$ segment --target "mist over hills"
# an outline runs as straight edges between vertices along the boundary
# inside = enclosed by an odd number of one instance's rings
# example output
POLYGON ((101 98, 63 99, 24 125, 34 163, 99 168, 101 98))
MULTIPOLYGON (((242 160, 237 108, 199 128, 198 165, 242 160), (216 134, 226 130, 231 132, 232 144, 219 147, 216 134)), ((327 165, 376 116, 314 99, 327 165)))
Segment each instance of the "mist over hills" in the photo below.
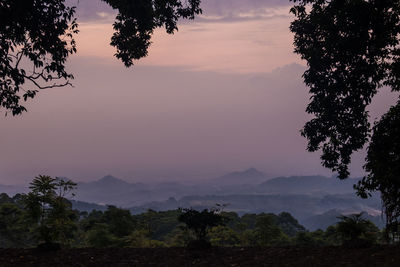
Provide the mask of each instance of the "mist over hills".
MULTIPOLYGON (((110 204, 126 208, 135 214, 143 212, 149 209, 160 211, 192 207, 198 209, 210 208, 217 204, 227 204, 226 210, 235 212, 239 214, 268 212, 279 213, 284 211, 289 212, 299 220, 307 229, 314 230, 319 228, 323 229, 337 221, 337 216, 364 211, 379 226, 383 225, 380 215, 380 200, 377 196, 364 200, 356 196, 353 187, 360 179, 349 179, 342 181, 336 178, 320 176, 296 176, 272 178, 254 168, 233 172, 222 176, 188 185, 177 182, 167 182, 147 184, 143 183, 129 183, 111 176, 107 176, 97 181, 89 183, 82 183, 78 185, 77 199, 87 202, 110 204)), ((81 203, 81 207, 90 208, 81 203)))
POLYGON ((83 201, 101 204, 110 204, 124 207, 141 206, 151 202, 164 201, 172 197, 178 199, 187 196, 192 196, 219 195, 223 196, 230 195, 307 195, 320 196, 336 194, 354 194, 353 185, 359 179, 350 179, 343 181, 333 178, 329 178, 322 176, 297 176, 270 178, 266 174, 255 169, 251 168, 240 172, 237 171, 212 179, 200 181, 189 185, 177 182, 130 183, 110 175, 104 177, 96 181, 85 183, 78 183, 77 195, 77 199, 83 201))
MULTIPOLYGON (((381 204, 378 196, 364 200, 356 196, 352 186, 360 179, 349 179, 342 181, 336 178, 320 176, 296 176, 272 178, 266 174, 254 168, 245 170, 233 172, 213 179, 203 180, 196 183, 188 184, 177 182, 161 182, 145 183, 139 182, 131 183, 115 177, 108 175, 96 181, 79 183, 73 203, 74 207, 81 210, 89 211, 93 209, 102 210, 106 209, 107 204, 129 209, 134 213, 140 213, 149 209, 159 211, 192 207, 197 209, 210 208, 217 204, 227 204, 226 210, 236 212, 240 214, 268 212, 279 213, 284 211, 289 212, 299 220, 303 225, 309 229, 323 228, 337 220, 333 214, 354 213, 364 211, 373 216, 379 216, 381 204)), ((10 193, 18 191, 18 187, 8 187, 0 186, 2 192, 10 193)))
POLYGON ((353 186, 356 183, 361 179, 359 178, 352 178, 341 180, 332 177, 316 176, 293 176, 289 177, 278 177, 265 182, 258 185, 256 191, 259 193, 276 193, 278 194, 284 192, 287 194, 335 194, 354 193, 353 186))
POLYGON ((210 183, 218 185, 235 185, 252 184, 252 185, 261 183, 266 181, 267 179, 271 178, 266 174, 254 168, 250 168, 244 171, 237 171, 229 173, 220 177, 209 180, 210 183))

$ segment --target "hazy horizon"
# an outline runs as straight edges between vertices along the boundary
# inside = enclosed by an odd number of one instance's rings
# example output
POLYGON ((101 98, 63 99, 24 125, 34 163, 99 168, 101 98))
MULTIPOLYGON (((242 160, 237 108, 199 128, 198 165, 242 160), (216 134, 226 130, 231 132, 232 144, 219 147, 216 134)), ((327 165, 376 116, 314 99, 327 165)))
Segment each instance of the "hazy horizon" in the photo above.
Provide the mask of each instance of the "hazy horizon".
MULTIPOLYGON (((58 88, 41 91, 35 99, 27 104, 28 112, 18 117, 4 116, 4 109, 0 113, 0 184, 25 184, 40 174, 70 178, 79 181, 91 181, 109 174, 128 181, 134 181, 135 177, 165 179, 190 180, 210 178, 253 167, 272 176, 307 175, 332 176, 331 171, 321 167, 319 153, 306 153, 306 141, 299 132, 305 122, 311 118, 305 111, 309 98, 308 91, 301 78, 306 66, 293 51, 293 37, 289 30, 289 24, 293 18, 289 13, 290 1, 234 0, 203 1, 204 14, 194 21, 181 23, 178 32, 171 36, 157 30, 148 57, 136 63, 134 67, 127 69, 113 57, 114 49, 108 45, 112 32, 113 11, 100 1, 80 0, 78 8, 78 20, 81 32, 77 37, 78 53, 69 59, 68 68, 75 76, 74 87, 58 88)), ((396 100, 388 90, 382 90, 371 106, 371 119, 378 117, 396 100)), ((363 176, 362 166, 365 151, 354 154, 351 177, 363 176)))
MULTIPOLYGON (((228 175, 240 173, 244 173, 249 170, 253 169, 264 174, 266 178, 261 181, 265 182, 276 178, 289 177, 323 177, 335 179, 335 175, 311 174, 295 175, 297 174, 287 175, 273 175, 269 173, 262 170, 251 167, 246 169, 239 169, 217 174, 202 175, 190 174, 186 175, 192 179, 188 180, 181 174, 154 174, 156 175, 148 174, 138 174, 135 176, 125 177, 121 177, 114 175, 111 173, 103 175, 90 179, 83 177, 74 177, 56 176, 56 177, 69 179, 75 182, 80 183, 89 183, 99 181, 105 178, 111 177, 120 180, 130 183, 157 184, 164 183, 172 183, 189 184, 194 185, 198 183, 201 184, 218 180, 226 175, 228 175)), ((22 183, 0 183, 0 185, 11 186, 17 186, 28 187, 30 181, 29 179, 22 183)), ((243 184, 259 184, 254 181, 249 181, 243 180, 243 184)), ((362 177, 352 176, 347 179, 358 179, 362 177)))

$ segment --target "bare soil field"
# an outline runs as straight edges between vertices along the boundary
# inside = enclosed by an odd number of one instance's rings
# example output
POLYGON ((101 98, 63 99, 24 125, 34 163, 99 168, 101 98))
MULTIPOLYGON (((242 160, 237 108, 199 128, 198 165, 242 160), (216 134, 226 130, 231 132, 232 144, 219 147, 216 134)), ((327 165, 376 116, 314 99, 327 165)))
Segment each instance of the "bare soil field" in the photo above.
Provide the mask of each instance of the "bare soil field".
POLYGON ((40 267, 71 266, 140 266, 153 267, 157 266, 168 267, 202 266, 206 267, 215 266, 244 266, 248 267, 263 266, 367 266, 400 266, 400 246, 377 246, 369 248, 356 248, 334 247, 310 248, 289 247, 279 248, 214 248, 207 250, 198 251, 181 248, 149 248, 145 249, 127 248, 93 249, 95 248, 65 249, 57 251, 45 252, 34 249, 0 249, 0 266, 36 266, 40 267))

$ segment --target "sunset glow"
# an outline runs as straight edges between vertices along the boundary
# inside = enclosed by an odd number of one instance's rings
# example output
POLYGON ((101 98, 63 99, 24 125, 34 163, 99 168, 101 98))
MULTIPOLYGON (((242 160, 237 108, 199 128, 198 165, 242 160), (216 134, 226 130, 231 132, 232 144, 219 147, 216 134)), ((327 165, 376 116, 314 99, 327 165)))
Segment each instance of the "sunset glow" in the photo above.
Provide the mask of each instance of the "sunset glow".
MULTIPOLYGON (((27 105, 29 111, 21 117, 1 117, 0 148, 0 178, 3 184, 22 183, 41 173, 57 176, 64 176, 80 180, 90 180, 110 174, 132 181, 149 178, 202 179, 222 174, 228 171, 255 167, 271 175, 310 174, 333 175, 330 171, 321 167, 318 153, 311 154, 305 151, 306 140, 298 133, 310 116, 304 112, 310 97, 301 77, 306 65, 293 52, 293 37, 288 28, 293 18, 289 13, 289 5, 280 1, 204 1, 204 14, 194 21, 183 21, 174 35, 169 35, 161 30, 155 32, 149 56, 128 70, 113 56, 115 49, 109 45, 112 34, 113 11, 103 7, 92 7, 91 0, 81 0, 78 9, 80 32, 77 38, 78 53, 71 58, 68 67, 75 74, 74 87, 69 87, 44 90, 27 105)), ((372 111, 372 118, 382 114, 393 101, 388 91, 378 97, 372 111)), ((354 157, 353 175, 362 175, 363 152, 354 157)))

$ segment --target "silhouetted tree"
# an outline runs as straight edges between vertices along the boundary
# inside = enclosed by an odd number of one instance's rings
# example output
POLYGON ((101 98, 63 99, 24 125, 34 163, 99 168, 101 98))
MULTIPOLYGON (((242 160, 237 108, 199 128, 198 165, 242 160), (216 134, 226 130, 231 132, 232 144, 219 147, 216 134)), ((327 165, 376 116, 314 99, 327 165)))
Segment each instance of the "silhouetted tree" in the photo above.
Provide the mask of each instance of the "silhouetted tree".
POLYGON ((129 210, 121 209, 114 206, 108 206, 108 210, 104 212, 103 219, 104 222, 107 223, 108 227, 110 233, 119 238, 120 238, 129 234, 134 230, 135 226, 135 222, 132 217, 129 210))
POLYGON ((183 209, 182 215, 181 213, 178 218, 178 221, 182 222, 186 224, 187 228, 193 231, 196 237, 195 241, 188 244, 190 247, 199 248, 206 248, 211 245, 207 237, 208 232, 214 227, 221 226, 225 225, 225 221, 224 217, 220 214, 218 209, 210 209, 212 210, 205 209, 201 212, 193 209, 183 209))
MULTIPOLYGON (((34 97, 40 89, 45 89, 70 85, 73 75, 66 70, 65 65, 69 56, 76 52, 76 44, 73 36, 78 33, 78 26, 75 16, 75 7, 67 7, 64 0, 0 0, 0 106, 13 115, 18 115, 27 110, 21 102, 34 97)), ((193 19, 195 15, 201 13, 200 0, 134 0, 102 0, 118 11, 113 27, 115 31, 110 44, 118 49, 115 56, 119 59, 128 67, 133 65, 133 61, 141 58, 147 55, 153 33, 156 28, 165 27, 167 32, 171 34, 177 29, 177 21, 182 18, 193 19)))
MULTIPOLYGON (((380 88, 387 86, 396 92, 400 91, 400 0, 374 0, 370 1, 360 0, 291 0, 297 4, 290 10, 296 17, 291 26, 291 30, 295 35, 295 52, 307 61, 308 67, 303 76, 306 84, 310 89, 311 101, 307 108, 307 112, 314 115, 313 119, 306 123, 301 134, 308 139, 308 151, 315 151, 322 149, 322 165, 339 173, 339 178, 343 179, 349 176, 348 166, 353 152, 360 149, 369 142, 371 129, 367 107, 380 88)), ((396 104, 380 121, 375 124, 372 139, 369 145, 365 168, 369 174, 356 187, 360 196, 366 198, 373 191, 380 191, 388 223, 387 229, 397 230, 400 206, 399 191, 399 166, 400 150, 398 144, 400 118, 396 104)))
POLYGON ((151 36, 156 28, 165 27, 167 33, 172 34, 177 30, 177 21, 182 18, 185 19, 194 19, 195 15, 202 13, 200 6, 200 0, 138 0, 134 1, 126 0, 102 0, 119 12, 113 25, 115 32, 112 38, 111 45, 117 48, 116 57, 122 60, 126 67, 132 66, 133 61, 146 56, 151 42, 151 36))
POLYGON ((370 221, 363 218, 363 212, 358 214, 354 214, 347 216, 342 216, 338 217, 341 221, 337 223, 337 231, 341 239, 343 245, 352 246, 362 246, 374 244, 378 241, 377 240, 379 229, 370 221))
POLYGON ((65 6, 64 0, 45 0, 41 1, 29 0, 0 0, 0 105, 15 116, 26 110, 21 104, 21 97, 26 100, 35 96, 39 89, 44 89, 69 85, 73 76, 65 70, 65 64, 68 56, 76 51, 76 45, 72 35, 78 33, 77 24, 74 16, 75 8, 65 6), (26 81, 31 84, 25 86, 26 81))
POLYGON ((77 185, 71 181, 58 178, 53 178, 49 176, 44 176, 40 175, 31 182, 30 191, 24 198, 25 207, 31 220, 33 226, 36 226, 39 241, 44 241, 45 244, 50 244, 55 242, 59 242, 65 244, 73 238, 73 233, 76 229, 77 214, 72 210, 71 203, 65 198, 77 185))
POLYGON ((386 218, 386 224, 387 238, 395 239, 399 233, 400 217, 400 101, 397 105, 390 108, 389 112, 382 116, 379 122, 377 122, 373 128, 373 135, 368 150, 365 168, 369 175, 358 182, 356 188, 360 196, 364 198, 370 197, 372 192, 376 191, 380 192, 384 211, 386 218))
POLYGON ((0 203, 0 247, 22 247, 28 245, 26 241, 29 239, 29 226, 25 220, 24 211, 14 203, 9 202, 7 203, 0 203))
POLYGON ((394 91, 400 91, 400 45, 399 41, 400 27, 400 2, 393 0, 292 0, 295 4, 291 11, 296 17, 290 27, 295 36, 294 43, 296 52, 307 61, 308 68, 303 76, 306 84, 310 89, 311 101, 307 108, 307 112, 314 115, 313 119, 306 123, 301 134, 308 139, 308 151, 315 151, 322 149, 322 165, 338 172, 340 178, 344 179, 349 176, 348 166, 351 160, 351 154, 360 149, 367 143, 370 132, 369 114, 366 108, 371 102, 373 97, 382 86, 389 86, 394 91))
POLYGON ((277 225, 276 219, 273 215, 269 214, 260 214, 256 220, 255 229, 256 245, 261 246, 268 246, 285 245, 289 243, 289 239, 287 235, 277 225))

